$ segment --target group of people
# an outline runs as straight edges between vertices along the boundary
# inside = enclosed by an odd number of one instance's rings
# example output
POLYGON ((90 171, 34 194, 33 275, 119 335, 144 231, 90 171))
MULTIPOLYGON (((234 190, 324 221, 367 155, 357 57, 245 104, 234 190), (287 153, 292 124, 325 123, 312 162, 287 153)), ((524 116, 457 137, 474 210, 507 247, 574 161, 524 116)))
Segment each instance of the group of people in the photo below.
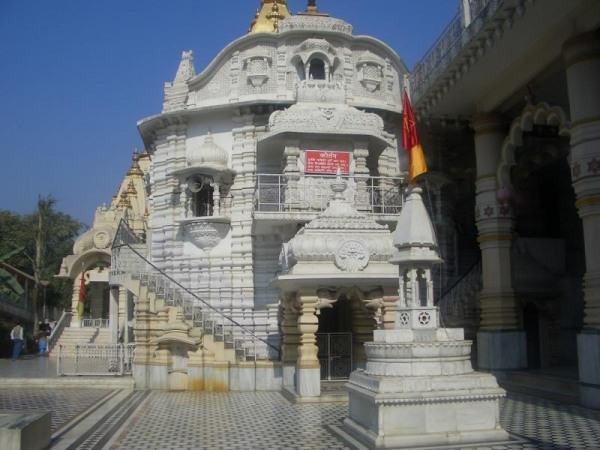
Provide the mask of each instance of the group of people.
MULTIPOLYGON (((39 322, 37 329, 34 334, 34 337, 37 343, 39 355, 46 355, 48 352, 48 338, 50 337, 52 329, 47 319, 43 322, 39 322)), ((10 338, 13 344, 12 353, 12 360, 14 361, 19 358, 25 344, 24 331, 23 327, 18 320, 10 333, 10 338)))

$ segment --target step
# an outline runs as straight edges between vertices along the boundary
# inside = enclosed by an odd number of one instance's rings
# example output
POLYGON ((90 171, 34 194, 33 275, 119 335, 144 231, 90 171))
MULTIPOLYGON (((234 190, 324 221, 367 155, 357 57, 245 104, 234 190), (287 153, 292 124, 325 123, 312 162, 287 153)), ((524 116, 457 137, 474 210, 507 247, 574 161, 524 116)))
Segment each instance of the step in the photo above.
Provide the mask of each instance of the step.
POLYGON ((580 385, 578 379, 571 374, 564 374, 534 370, 532 371, 521 371, 495 372, 498 381, 501 386, 510 391, 522 393, 570 404, 578 404, 580 401, 580 385))

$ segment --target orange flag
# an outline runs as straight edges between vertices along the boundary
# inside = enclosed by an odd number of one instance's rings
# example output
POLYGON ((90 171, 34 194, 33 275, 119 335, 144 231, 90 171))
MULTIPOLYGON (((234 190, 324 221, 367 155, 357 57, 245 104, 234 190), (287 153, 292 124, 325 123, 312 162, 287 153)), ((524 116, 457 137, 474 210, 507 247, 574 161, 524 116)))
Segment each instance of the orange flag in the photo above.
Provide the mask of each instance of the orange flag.
POLYGON ((409 98, 407 92, 404 90, 403 99, 403 146, 409 155, 409 183, 414 185, 416 177, 428 171, 423 150, 419 138, 416 126, 416 122, 409 98))

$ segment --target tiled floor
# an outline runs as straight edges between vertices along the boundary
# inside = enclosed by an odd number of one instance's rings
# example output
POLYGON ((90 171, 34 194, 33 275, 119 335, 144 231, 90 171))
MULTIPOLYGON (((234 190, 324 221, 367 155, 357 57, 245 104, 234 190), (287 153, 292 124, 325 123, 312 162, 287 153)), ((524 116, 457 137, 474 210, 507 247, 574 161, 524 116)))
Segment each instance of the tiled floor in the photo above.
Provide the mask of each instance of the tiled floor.
MULTIPOLYGON (((341 449, 346 447, 329 429, 328 425, 339 425, 347 413, 347 403, 313 404, 294 405, 275 392, 249 393, 177 393, 151 392, 138 407, 135 395, 109 413, 81 438, 77 448, 96 449, 109 442, 105 448, 130 450, 207 449, 249 450, 258 449, 341 449)), ((506 450, 541 449, 554 450, 587 449, 600 450, 600 412, 512 393, 502 405, 501 416, 503 427, 526 442, 512 445, 476 446, 480 449, 506 450)), ((39 409, 53 411, 52 422, 53 431, 61 429, 74 418, 112 392, 107 390, 63 389, 0 389, 0 409, 24 410, 39 409)))
POLYGON ((51 424, 52 432, 57 431, 77 416, 109 395, 113 391, 98 389, 47 389, 32 388, 28 389, 0 389, 0 409, 16 411, 32 410, 51 411, 51 424))
MULTIPOLYGON (((338 425, 347 413, 347 403, 293 405, 277 393, 237 393, 223 394, 201 393, 163 393, 153 392, 139 409, 131 422, 124 427, 111 449, 143 450, 158 449, 244 449, 341 449, 346 447, 328 429, 325 425, 338 425)), ((523 395, 511 394, 502 407, 502 425, 512 433, 526 439, 528 443, 475 447, 482 449, 541 449, 556 450, 600 448, 600 413, 573 406, 565 405, 523 395)))

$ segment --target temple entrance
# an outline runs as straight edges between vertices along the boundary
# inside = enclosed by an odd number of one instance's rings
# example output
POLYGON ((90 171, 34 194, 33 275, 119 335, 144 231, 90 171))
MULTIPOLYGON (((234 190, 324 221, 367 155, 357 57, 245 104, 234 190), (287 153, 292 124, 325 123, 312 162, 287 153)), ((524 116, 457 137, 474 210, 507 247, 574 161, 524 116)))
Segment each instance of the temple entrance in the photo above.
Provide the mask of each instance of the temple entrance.
POLYGON ((352 326, 352 315, 351 304, 346 296, 341 296, 339 300, 331 308, 321 309, 319 319, 319 326, 317 336, 318 355, 321 371, 321 379, 327 381, 348 379, 350 374, 353 369, 352 326))

